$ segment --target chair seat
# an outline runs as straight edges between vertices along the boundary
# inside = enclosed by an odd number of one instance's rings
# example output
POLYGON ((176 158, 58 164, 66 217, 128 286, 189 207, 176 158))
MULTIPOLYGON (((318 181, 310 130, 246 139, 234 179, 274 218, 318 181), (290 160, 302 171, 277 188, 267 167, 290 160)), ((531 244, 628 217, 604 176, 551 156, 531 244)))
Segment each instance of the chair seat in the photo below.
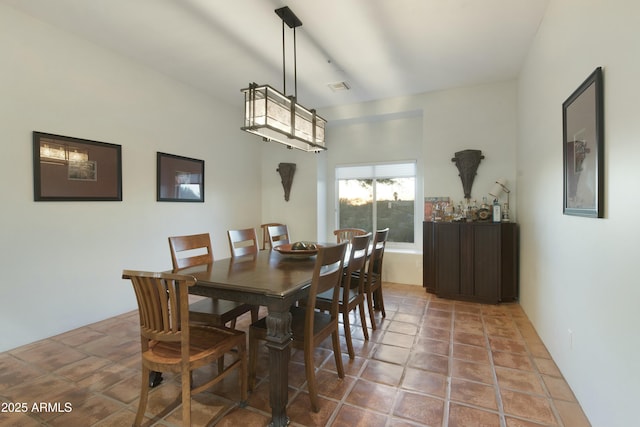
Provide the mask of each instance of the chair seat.
POLYGON ((214 319, 214 325, 221 326, 254 308, 250 305, 232 301, 219 299, 205 298, 189 305, 190 319, 193 322, 211 324, 214 319))
MULTIPOLYGON (((192 325, 189 330, 189 361, 191 362, 203 359, 209 360, 218 358, 244 342, 245 338, 245 332, 223 327, 192 325)), ((164 370, 168 370, 174 372, 181 372, 181 342, 151 341, 148 350, 142 353, 143 360, 151 364, 160 364, 164 365, 164 370)))
MULTIPOLYGON (((332 301, 332 291, 327 291, 317 295, 316 306, 320 308, 329 307, 332 301)), ((348 292, 348 299, 347 303, 350 303, 365 297, 361 294, 359 294, 357 289, 351 288, 348 292)), ((344 297, 343 292, 340 292, 339 299, 339 304, 342 305, 346 303, 343 300, 344 297)))
MULTIPOLYGON (((366 285, 367 284, 371 284, 375 285, 380 282, 379 278, 381 276, 375 273, 371 274, 371 282, 369 279, 370 274, 369 272, 365 272, 363 276, 366 285)), ((357 281, 360 277, 360 273, 358 272, 352 272, 352 278, 357 281)))

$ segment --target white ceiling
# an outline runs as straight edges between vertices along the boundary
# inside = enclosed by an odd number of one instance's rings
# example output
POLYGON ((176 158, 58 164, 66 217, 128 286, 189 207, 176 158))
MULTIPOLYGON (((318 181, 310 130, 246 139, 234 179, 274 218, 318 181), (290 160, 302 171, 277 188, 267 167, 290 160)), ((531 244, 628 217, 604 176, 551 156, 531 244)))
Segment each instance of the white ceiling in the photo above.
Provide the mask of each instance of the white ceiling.
MULTIPOLYGON (((274 9, 287 5, 304 24, 296 30, 298 101, 309 108, 319 108, 516 78, 549 0, 230 0, 226 1, 214 0, 0 0, 28 14, 120 53, 226 102, 240 106, 243 100, 240 90, 252 82, 269 84, 283 91, 282 50, 282 24, 274 9), (333 92, 327 84, 346 81, 352 90, 342 92, 333 92)), ((288 65, 287 95, 293 94, 293 48, 287 49, 288 65)), ((293 39, 293 32, 286 27, 285 38, 289 44, 293 39)))

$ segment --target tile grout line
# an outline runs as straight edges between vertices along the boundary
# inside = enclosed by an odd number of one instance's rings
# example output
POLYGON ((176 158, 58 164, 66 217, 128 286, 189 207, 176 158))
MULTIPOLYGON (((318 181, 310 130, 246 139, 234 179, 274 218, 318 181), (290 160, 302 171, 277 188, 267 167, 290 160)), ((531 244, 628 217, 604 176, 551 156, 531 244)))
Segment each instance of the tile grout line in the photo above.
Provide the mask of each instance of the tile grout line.
POLYGON ((529 342, 525 338, 517 322, 514 321, 518 332, 523 341, 526 348, 527 354, 530 360, 536 376, 545 394, 545 398, 548 400, 551 410, 556 422, 558 427, 564 427, 564 424, 556 407, 555 402, 543 378, 543 374, 541 373, 539 368, 535 362, 535 358, 529 347, 529 342))
POLYGON ((496 402, 500 420, 501 427, 506 427, 506 417, 504 409, 500 387, 497 376, 496 366, 494 362, 494 358, 493 351, 491 346, 491 342, 488 331, 486 325, 485 316, 485 312, 481 308, 480 313, 483 329, 483 333, 489 354, 489 362, 491 370, 493 382, 494 382, 494 390, 496 398, 496 402))
POLYGON ((453 360, 455 328, 455 304, 451 304, 451 312, 449 330, 450 335, 449 340, 449 350, 446 385, 444 408, 443 412, 442 427, 446 427, 448 426, 450 411, 451 394, 453 369, 453 360))
MULTIPOLYGON (((348 406, 348 402, 346 402, 346 399, 355 387, 361 374, 366 366, 366 361, 358 370, 358 371, 354 377, 355 378, 352 384, 348 386, 340 400, 329 399, 338 403, 327 421, 326 425, 331 425, 336 419, 340 411, 344 406, 348 406)), ((319 366, 318 370, 322 369, 326 363, 330 363, 331 360, 333 360, 333 356, 325 358, 325 361, 319 366)), ((355 347, 354 350, 354 361, 357 356, 355 353, 355 347)), ((345 378, 349 376, 345 371, 345 378)), ((348 352, 346 353, 340 353, 342 354, 346 354, 348 358, 348 352)), ((350 327, 354 326, 350 322, 350 327)), ((362 330, 362 325, 358 325, 359 326, 362 330)), ((353 333, 352 335, 352 341, 353 339, 353 333)))

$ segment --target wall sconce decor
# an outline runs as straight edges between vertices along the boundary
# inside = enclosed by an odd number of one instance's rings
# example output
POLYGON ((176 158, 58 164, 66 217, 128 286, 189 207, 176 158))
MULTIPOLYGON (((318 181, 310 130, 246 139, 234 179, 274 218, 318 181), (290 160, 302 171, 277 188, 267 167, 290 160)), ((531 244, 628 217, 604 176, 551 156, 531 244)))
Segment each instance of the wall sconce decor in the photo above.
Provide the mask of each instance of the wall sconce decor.
POLYGON ((296 168, 296 163, 279 163, 277 171, 281 177, 281 181, 284 191, 284 195, 285 201, 289 201, 290 196, 290 192, 296 168))
POLYGON ((455 163, 459 171, 459 175, 463 185, 464 196, 468 201, 471 197, 471 191, 474 179, 475 178, 477 169, 481 161, 484 157, 480 150, 467 149, 469 150, 457 151, 451 161, 455 163))

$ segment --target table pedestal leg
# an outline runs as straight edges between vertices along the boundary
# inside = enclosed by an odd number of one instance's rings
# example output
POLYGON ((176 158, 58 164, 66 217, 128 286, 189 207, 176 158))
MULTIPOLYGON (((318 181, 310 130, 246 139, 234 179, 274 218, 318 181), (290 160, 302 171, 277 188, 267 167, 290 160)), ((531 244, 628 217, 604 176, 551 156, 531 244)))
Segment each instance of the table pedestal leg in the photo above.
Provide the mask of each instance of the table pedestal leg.
POLYGON ((278 427, 283 427, 289 425, 289 419, 286 414, 286 406, 288 402, 288 370, 290 354, 290 344, 292 336, 291 327, 291 315, 288 308, 286 312, 274 312, 270 310, 266 319, 267 329, 266 345, 269 350, 269 371, 270 403, 272 410, 272 420, 269 426, 278 427))

